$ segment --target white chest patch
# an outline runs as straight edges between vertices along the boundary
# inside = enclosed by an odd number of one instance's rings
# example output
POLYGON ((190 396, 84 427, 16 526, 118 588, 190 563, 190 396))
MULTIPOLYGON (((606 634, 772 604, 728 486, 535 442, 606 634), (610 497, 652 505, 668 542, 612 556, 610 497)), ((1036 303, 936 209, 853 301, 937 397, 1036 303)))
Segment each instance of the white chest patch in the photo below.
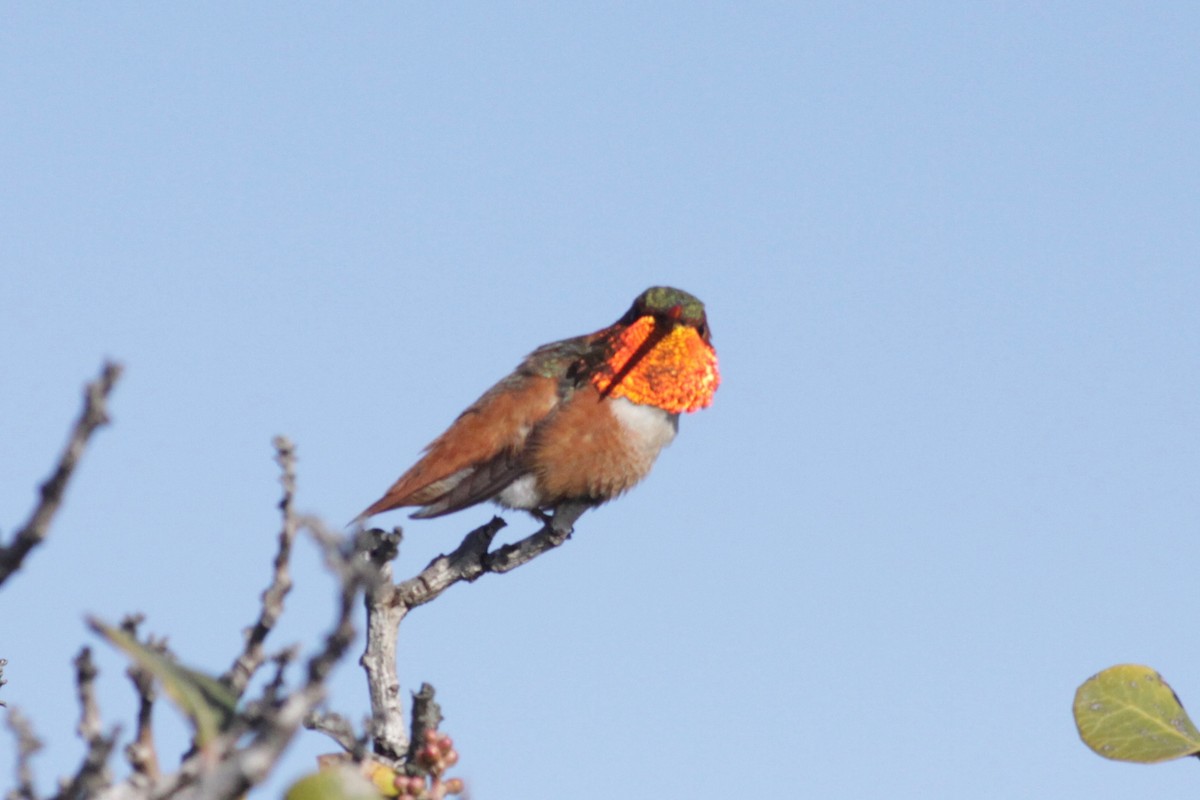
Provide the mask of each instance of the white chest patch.
POLYGON ((678 414, 672 414, 653 406, 637 404, 623 397, 617 397, 611 403, 612 412, 626 432, 628 444, 652 458, 656 456, 660 450, 673 440, 678 429, 678 414))
POLYGON ((541 498, 536 486, 536 476, 532 474, 526 474, 514 481, 498 493, 495 498, 496 502, 508 508, 517 509, 532 509, 540 507, 541 498))

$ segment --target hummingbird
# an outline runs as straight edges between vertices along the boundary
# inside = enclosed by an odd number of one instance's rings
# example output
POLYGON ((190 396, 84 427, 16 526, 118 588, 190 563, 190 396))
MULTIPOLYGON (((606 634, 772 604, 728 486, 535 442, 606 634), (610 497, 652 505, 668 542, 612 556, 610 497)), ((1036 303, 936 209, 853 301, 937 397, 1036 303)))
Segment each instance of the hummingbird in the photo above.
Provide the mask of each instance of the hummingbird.
POLYGON ((596 332, 547 344, 532 351, 513 372, 490 388, 425 449, 423 456, 355 520, 360 522, 376 514, 401 507, 417 507, 412 519, 440 517, 489 500, 507 508, 528 511, 560 535, 569 535, 577 518, 585 511, 623 494, 646 476, 663 447, 675 439, 680 415, 708 407, 721 380, 703 302, 681 289, 658 286, 645 290, 617 322, 596 332))

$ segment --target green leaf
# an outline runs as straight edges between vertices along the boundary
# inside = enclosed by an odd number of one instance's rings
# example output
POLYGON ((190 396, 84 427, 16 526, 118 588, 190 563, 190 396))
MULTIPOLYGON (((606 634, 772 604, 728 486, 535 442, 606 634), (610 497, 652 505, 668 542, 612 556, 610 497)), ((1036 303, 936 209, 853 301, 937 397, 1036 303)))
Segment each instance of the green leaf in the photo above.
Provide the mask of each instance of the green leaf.
POLYGON ((1090 678, 1077 689, 1073 709, 1076 724, 1082 739, 1097 754, 1110 759, 1143 763, 1155 763, 1200 753, 1200 733, 1187 715, 1174 692, 1158 673, 1149 667, 1138 665, 1118 665, 1107 669, 1090 678))
POLYGON ((167 695, 186 717, 194 724, 196 745, 203 747, 215 738, 231 720, 236 712, 237 697, 229 687, 207 674, 181 665, 166 656, 147 647, 126 632, 108 625, 95 618, 87 618, 88 625, 110 643, 122 651, 139 666, 152 674, 161 684, 167 695))
POLYGON ((285 800, 382 800, 382 796, 371 783, 356 771, 349 768, 336 768, 334 769, 323 769, 300 779, 289 788, 285 796, 285 800))

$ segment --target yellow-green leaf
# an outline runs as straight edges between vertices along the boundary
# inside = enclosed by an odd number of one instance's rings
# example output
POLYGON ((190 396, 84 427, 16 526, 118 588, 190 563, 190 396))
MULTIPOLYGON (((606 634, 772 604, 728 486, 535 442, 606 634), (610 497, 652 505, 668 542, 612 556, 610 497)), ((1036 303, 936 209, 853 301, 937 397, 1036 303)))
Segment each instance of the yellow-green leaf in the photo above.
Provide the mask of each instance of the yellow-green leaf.
POLYGON ((351 769, 371 783, 376 791, 385 798, 397 797, 400 793, 396 781, 403 775, 390 766, 369 756, 365 756, 361 762, 355 762, 349 753, 327 753, 317 758, 320 771, 336 771, 342 769, 351 769))
POLYGON ((126 632, 108 625, 95 618, 88 618, 88 623, 97 633, 123 652, 139 666, 152 674, 160 683, 168 696, 180 710, 194 725, 197 745, 202 747, 214 739, 232 718, 236 710, 237 698, 229 687, 205 673, 183 666, 142 644, 126 632))
POLYGON ((360 768, 362 773, 368 778, 379 793, 385 797, 397 797, 399 792, 396 786, 397 773, 393 768, 369 758, 366 758, 360 768))
POLYGON ((1095 753, 1110 759, 1143 763, 1155 763, 1200 753, 1200 734, 1170 687, 1155 670, 1142 665, 1118 665, 1107 669, 1088 679, 1076 692, 1073 710, 1076 724, 1082 739, 1095 753))
POLYGON ((346 767, 322 769, 300 779, 289 788, 285 796, 285 800, 383 800, 381 796, 367 779, 352 768, 346 767))

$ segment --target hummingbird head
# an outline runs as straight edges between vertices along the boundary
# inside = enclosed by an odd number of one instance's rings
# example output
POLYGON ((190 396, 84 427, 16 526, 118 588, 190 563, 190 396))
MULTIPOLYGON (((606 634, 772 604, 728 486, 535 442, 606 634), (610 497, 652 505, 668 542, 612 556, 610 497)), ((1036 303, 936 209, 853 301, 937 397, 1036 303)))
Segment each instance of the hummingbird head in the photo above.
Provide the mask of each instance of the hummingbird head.
POLYGON ((625 397, 633 402, 660 407, 672 413, 691 412, 709 405, 720 382, 717 361, 703 303, 693 295, 672 287, 651 287, 637 297, 629 310, 616 324, 600 333, 603 344, 603 362, 591 377, 602 396, 625 397))
POLYGON ((664 335, 678 325, 690 326, 706 343, 710 343, 710 335, 704 305, 698 298, 682 290, 671 287, 653 287, 640 294, 618 324, 632 325, 644 317, 653 317, 656 330, 661 330, 664 335))

